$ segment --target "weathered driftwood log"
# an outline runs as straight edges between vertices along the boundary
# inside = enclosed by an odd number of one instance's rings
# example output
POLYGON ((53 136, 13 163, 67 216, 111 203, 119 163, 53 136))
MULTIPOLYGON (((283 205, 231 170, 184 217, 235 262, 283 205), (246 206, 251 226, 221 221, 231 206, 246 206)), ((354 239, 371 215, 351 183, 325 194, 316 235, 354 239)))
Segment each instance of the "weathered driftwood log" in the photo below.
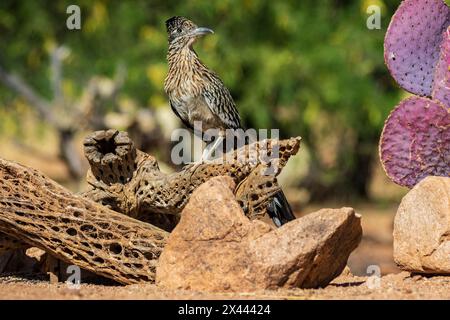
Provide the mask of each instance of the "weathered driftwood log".
POLYGON ((235 194, 245 213, 252 219, 264 215, 266 211, 267 203, 279 189, 276 178, 281 169, 286 163, 289 157, 297 153, 300 143, 300 138, 293 138, 286 140, 264 140, 240 148, 227 154, 222 158, 202 163, 185 166, 181 171, 170 174, 161 173, 155 158, 136 149, 126 133, 115 130, 95 132, 86 138, 84 143, 86 156, 90 164, 91 168, 88 173, 87 180, 91 188, 83 195, 114 210, 161 227, 170 231, 175 225, 178 220, 178 215, 187 203, 192 192, 202 183, 214 176, 227 175, 231 176, 237 185, 235 194))
POLYGON ((289 157, 298 151, 300 139, 279 140, 267 140, 250 145, 228 154, 227 162, 223 163, 219 160, 185 167, 182 171, 167 175, 160 172, 155 158, 135 149, 126 133, 110 130, 97 132, 87 138, 85 142, 85 153, 92 167, 87 178, 92 188, 81 197, 73 194, 38 172, 15 163, 0 159, 0 252, 23 247, 36 246, 67 263, 77 265, 96 274, 110 278, 122 283, 131 283, 154 280, 156 262, 164 246, 168 233, 150 224, 136 220, 131 217, 153 222, 170 230, 174 226, 180 212, 187 202, 192 191, 203 182, 214 176, 230 175, 237 184, 235 195, 249 217, 254 218, 264 213, 268 201, 279 189, 276 183, 276 174, 267 174, 268 169, 273 168, 278 170, 284 166, 289 157), (280 157, 270 157, 278 149, 280 157), (85 198, 92 199, 102 205, 85 198))
POLYGON ((0 159, 0 231, 11 237, 40 248, 54 256, 70 264, 74 264, 82 268, 126 284, 154 280, 157 260, 165 243, 168 233, 152 225, 131 218, 111 210, 99 204, 72 193, 35 170, 0 159))

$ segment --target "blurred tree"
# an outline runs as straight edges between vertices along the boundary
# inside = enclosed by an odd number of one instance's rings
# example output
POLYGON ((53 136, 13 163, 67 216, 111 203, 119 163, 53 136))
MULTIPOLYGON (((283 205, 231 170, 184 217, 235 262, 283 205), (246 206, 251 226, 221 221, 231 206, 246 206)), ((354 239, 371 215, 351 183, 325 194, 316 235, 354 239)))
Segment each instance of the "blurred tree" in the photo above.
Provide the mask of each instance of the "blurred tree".
MULTIPOLYGON (((203 61, 217 72, 231 90, 247 127, 264 128, 280 128, 282 136, 301 135, 311 151, 310 173, 302 183, 312 192, 313 199, 320 199, 334 195, 338 197, 347 195, 366 196, 372 160, 376 159, 376 146, 383 123, 388 113, 399 99, 399 94, 384 65, 383 56, 383 37, 391 16, 400 1, 388 0, 367 0, 361 1, 327 0, 320 1, 306 0, 266 1, 262 0, 180 1, 170 0, 132 1, 83 0, 75 1, 81 8, 81 31, 66 29, 66 7, 75 2, 71 0, 57 1, 47 0, 27 1, 1 0, 0 5, 0 63, 24 78, 44 97, 52 99, 52 88, 48 78, 49 64, 48 53, 58 44, 63 44, 73 51, 67 60, 62 90, 73 96, 78 96, 93 73, 112 77, 118 63, 125 63, 128 73, 122 93, 143 105, 168 108, 163 89, 163 82, 166 71, 165 57, 167 48, 164 21, 174 15, 187 16, 200 25, 211 27, 216 31, 215 35, 204 38, 195 47, 203 61), (382 30, 369 30, 366 26, 366 8, 371 4, 379 5, 382 11, 382 30)), ((0 109, 11 104, 14 94, 4 88, 0 88, 0 109)))
POLYGON ((76 179, 80 179, 84 174, 81 157, 74 143, 76 133, 88 128, 93 129, 97 129, 104 128, 104 114, 102 106, 108 101, 113 100, 123 84, 124 70, 120 66, 114 80, 106 78, 96 77, 92 77, 87 83, 79 100, 73 101, 68 101, 65 96, 62 90, 63 72, 63 61, 69 54, 69 50, 64 47, 57 47, 52 50, 50 60, 50 66, 51 73, 50 77, 52 88, 52 100, 48 100, 35 91, 30 85, 19 76, 8 71, 0 64, 0 80, 3 84, 25 100, 28 105, 35 108, 42 121, 53 128, 58 133, 58 146, 60 155, 66 164, 70 175, 76 179))

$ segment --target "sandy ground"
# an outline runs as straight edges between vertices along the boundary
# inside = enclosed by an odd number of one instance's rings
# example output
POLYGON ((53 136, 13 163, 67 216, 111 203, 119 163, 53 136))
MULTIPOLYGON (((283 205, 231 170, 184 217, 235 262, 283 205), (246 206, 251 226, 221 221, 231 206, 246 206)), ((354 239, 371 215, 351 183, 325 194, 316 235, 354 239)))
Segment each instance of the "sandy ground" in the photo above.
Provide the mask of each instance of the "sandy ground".
POLYGON ((213 294, 202 292, 165 290, 152 285, 106 286, 102 285, 82 284, 79 289, 70 288, 64 284, 49 284, 43 281, 27 280, 15 277, 3 277, 0 281, 0 289, 1 299, 127 299, 266 299, 285 299, 289 300, 324 299, 450 299, 450 277, 439 276, 433 277, 425 277, 418 275, 411 275, 405 271, 398 274, 390 274, 377 279, 347 275, 340 276, 324 289, 301 289, 266 291, 247 293, 217 293, 213 294))

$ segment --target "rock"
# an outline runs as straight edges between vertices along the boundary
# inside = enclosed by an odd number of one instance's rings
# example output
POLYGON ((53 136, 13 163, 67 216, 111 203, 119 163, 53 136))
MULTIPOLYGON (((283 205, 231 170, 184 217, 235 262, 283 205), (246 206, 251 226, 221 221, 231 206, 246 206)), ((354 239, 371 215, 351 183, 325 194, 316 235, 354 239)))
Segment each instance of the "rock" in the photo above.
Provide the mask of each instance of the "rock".
POLYGON ((349 254, 358 246, 362 233, 359 216, 351 208, 333 209, 324 209, 288 223, 280 228, 275 229, 258 220, 250 221, 244 214, 233 195, 234 183, 229 177, 217 177, 209 180, 196 189, 182 213, 180 222, 171 234, 158 262, 156 278, 157 284, 168 288, 210 291, 249 291, 268 289, 300 287, 306 288, 325 286, 345 268, 349 254))
POLYGON ((394 239, 394 261, 404 270, 421 273, 442 274, 450 274, 450 178, 442 177, 429 176, 416 185, 402 200, 395 218, 393 235, 394 239))

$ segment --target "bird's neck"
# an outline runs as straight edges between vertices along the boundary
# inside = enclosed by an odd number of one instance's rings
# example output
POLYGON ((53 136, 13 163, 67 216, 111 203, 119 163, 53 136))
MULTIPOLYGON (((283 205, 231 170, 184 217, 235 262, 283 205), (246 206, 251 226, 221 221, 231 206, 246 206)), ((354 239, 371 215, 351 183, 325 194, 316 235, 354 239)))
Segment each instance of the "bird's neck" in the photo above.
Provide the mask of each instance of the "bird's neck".
POLYGON ((169 94, 174 91, 180 90, 180 88, 192 88, 190 84, 195 83, 195 79, 199 79, 204 72, 208 68, 201 62, 196 53, 191 47, 187 46, 182 48, 173 48, 169 47, 169 51, 167 57, 169 69, 164 85, 165 91, 169 94))
POLYGON ((185 46, 180 48, 175 46, 173 47, 169 46, 169 49, 167 57, 169 67, 169 71, 174 69, 179 70, 180 67, 184 69, 187 67, 193 68, 199 65, 203 65, 194 50, 191 46, 185 46))

